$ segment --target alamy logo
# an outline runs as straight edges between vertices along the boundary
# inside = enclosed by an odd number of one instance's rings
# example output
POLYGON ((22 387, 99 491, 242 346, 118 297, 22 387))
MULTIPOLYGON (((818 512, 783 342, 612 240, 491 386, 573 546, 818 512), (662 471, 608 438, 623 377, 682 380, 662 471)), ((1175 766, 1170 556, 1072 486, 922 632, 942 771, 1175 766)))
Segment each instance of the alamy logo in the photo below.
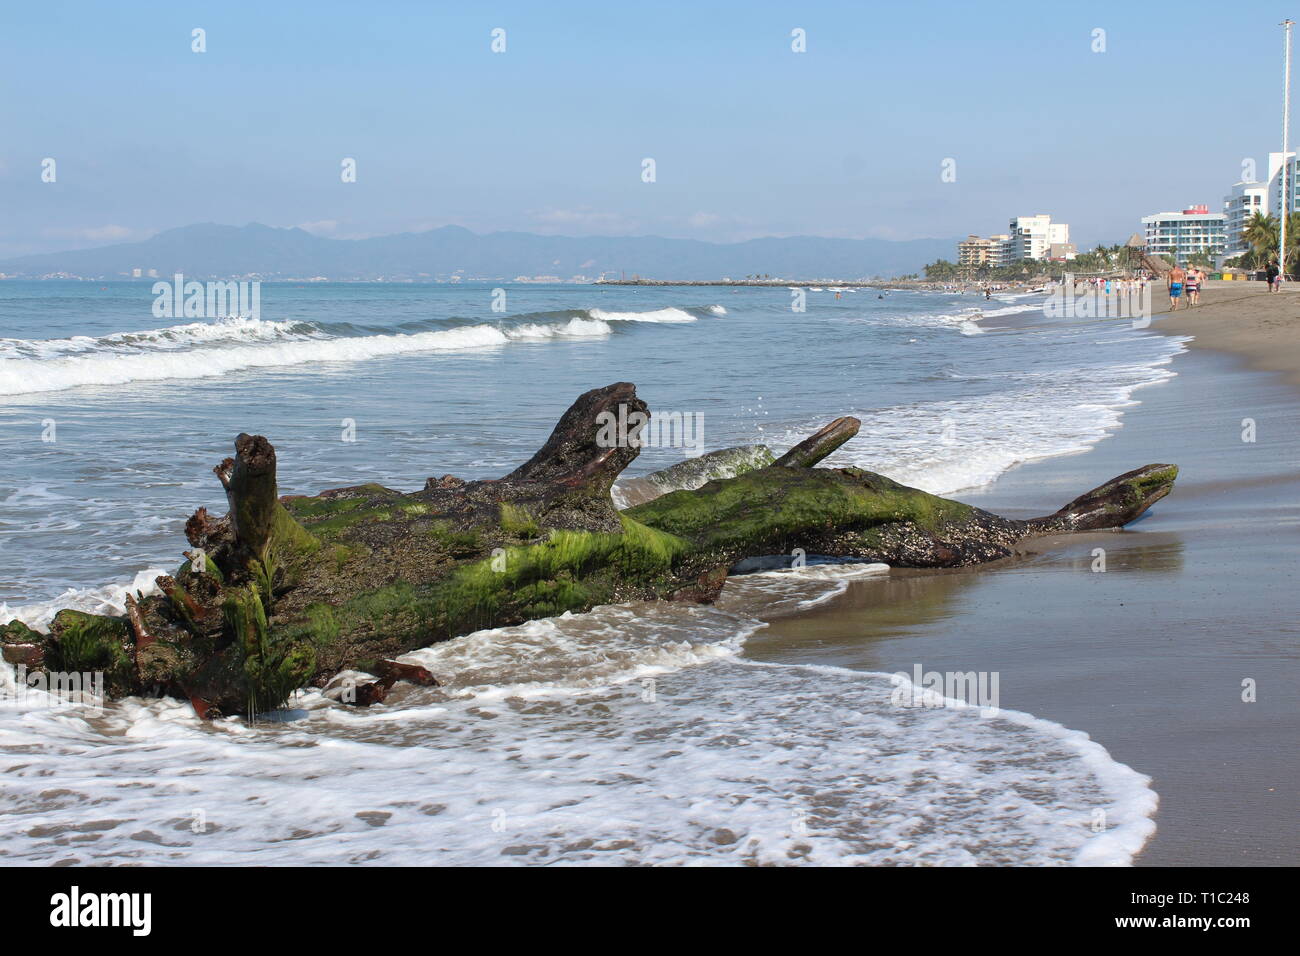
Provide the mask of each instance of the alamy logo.
POLYGON ((1134 327, 1146 327, 1152 314, 1152 292, 1149 284, 1139 284, 1132 280, 1122 284, 1118 281, 1097 285, 1091 283, 1082 291, 1076 292, 1073 282, 1068 282, 1054 291, 1046 300, 1043 307, 1045 317, 1053 319, 1124 318, 1135 319, 1134 327))
POLYGON ((136 937, 149 936, 151 931, 152 897, 150 893, 81 893, 78 886, 73 885, 68 893, 55 894, 51 898, 50 924, 55 927, 130 927, 136 937))
POLYGON ((999 713, 999 694, 1000 672, 947 672, 927 671, 923 673, 921 664, 916 663, 911 675, 901 671, 890 676, 894 689, 891 694, 891 705, 898 707, 963 708, 972 706, 979 707, 981 717, 993 717, 999 713))
POLYGON ((641 411, 629 412, 627 404, 619 404, 617 413, 605 410, 595 417, 599 429, 595 443, 601 448, 644 447, 666 448, 673 447, 687 448, 694 456, 702 453, 704 440, 703 413, 659 412, 653 416, 641 411))
POLYGON ((53 706, 60 702, 85 708, 86 715, 95 717, 102 716, 104 699, 104 676, 102 672, 70 672, 37 670, 29 673, 26 665, 21 663, 14 666, 14 686, 12 691, 6 687, 0 687, 0 700, 12 698, 31 706, 53 706))
POLYGON ((197 318, 220 319, 234 317, 260 319, 260 280, 197 282, 184 280, 183 274, 176 273, 172 282, 160 281, 153 285, 152 292, 155 297, 152 311, 155 318, 197 318))

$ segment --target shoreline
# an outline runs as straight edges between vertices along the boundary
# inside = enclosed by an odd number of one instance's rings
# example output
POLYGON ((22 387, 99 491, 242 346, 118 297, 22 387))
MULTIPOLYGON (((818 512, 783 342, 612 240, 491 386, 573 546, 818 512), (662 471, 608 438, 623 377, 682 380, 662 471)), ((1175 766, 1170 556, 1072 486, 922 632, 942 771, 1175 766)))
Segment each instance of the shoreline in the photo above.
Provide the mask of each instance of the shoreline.
MULTIPOLYGON (((867 289, 974 294, 983 290, 978 287, 959 282, 922 279, 878 278, 864 279, 771 279, 665 280, 640 278, 592 281, 590 286, 672 287, 705 287, 796 288, 822 289, 826 291, 867 289)), ((1043 282, 1005 280, 998 283, 997 294, 1021 294, 1040 288, 1043 282)))

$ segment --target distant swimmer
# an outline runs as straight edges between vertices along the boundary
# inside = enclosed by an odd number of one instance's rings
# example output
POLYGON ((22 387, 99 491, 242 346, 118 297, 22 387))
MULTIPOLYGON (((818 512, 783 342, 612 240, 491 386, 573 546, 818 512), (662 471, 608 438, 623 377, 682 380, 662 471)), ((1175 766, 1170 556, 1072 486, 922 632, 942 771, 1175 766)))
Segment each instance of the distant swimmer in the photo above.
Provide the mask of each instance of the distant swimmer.
POLYGON ((837 291, 835 294, 835 298, 838 299, 836 300, 841 299, 841 293, 837 291))
POLYGON ((882 299, 883 301, 884 296, 885 295, 881 294, 879 296, 878 294, 878 299, 882 299))
POLYGON ((986 300, 991 300, 991 290, 985 288, 984 293, 986 300))

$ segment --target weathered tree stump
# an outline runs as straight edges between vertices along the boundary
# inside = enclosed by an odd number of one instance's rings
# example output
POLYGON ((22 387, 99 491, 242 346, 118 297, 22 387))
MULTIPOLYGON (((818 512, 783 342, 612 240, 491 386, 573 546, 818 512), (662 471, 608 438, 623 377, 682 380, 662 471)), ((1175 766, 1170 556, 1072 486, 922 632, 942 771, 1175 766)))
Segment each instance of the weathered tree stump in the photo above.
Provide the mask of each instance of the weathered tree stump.
POLYGON ((792 551, 911 567, 953 567, 1006 558, 1026 536, 1123 526, 1171 490, 1178 468, 1154 464, 1122 475, 1046 517, 1019 522, 908 487, 862 469, 814 467, 858 432, 856 419, 839 418, 773 462, 764 448, 726 458, 731 476, 658 496, 619 513, 611 501, 610 486, 639 453, 635 430, 608 442, 610 417, 649 412, 630 383, 618 383, 583 394, 564 414, 542 449, 503 479, 465 482, 447 475, 408 495, 371 483, 309 496, 279 496, 274 448, 261 436, 239 435, 233 456, 214 469, 227 493, 230 514, 217 520, 200 508, 185 525, 192 551, 176 573, 158 579, 159 594, 131 597, 122 618, 60 611, 46 635, 15 622, 0 630, 5 659, 51 670, 102 670, 111 695, 167 694, 191 700, 202 714, 254 713, 280 706, 297 687, 324 684, 339 671, 354 669, 377 675, 363 697, 380 701, 397 679, 435 680, 390 660, 396 655, 479 629, 516 624, 608 603, 655 599, 709 602, 718 596, 730 568, 743 559, 792 551))

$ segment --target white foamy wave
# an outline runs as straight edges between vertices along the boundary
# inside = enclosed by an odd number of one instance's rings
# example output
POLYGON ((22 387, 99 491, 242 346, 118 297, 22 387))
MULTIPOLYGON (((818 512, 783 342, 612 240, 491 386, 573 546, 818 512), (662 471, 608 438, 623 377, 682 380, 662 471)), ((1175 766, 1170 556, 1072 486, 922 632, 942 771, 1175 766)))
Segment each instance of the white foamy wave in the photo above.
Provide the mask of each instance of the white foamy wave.
POLYGON ((98 614, 120 614, 125 612, 125 597, 140 592, 147 596, 157 592, 155 578, 170 572, 160 568, 151 568, 138 572, 129 585, 114 584, 82 589, 69 588, 62 594, 48 601, 12 607, 0 601, 0 625, 16 619, 33 628, 42 630, 46 629, 58 610, 68 608, 98 614))
MULTIPOLYGON (((1011 380, 1024 384, 974 399, 929 402, 851 412, 863 421, 861 437, 835 453, 828 461, 831 466, 856 465, 934 494, 946 495, 987 485, 1017 464, 1084 451, 1121 425, 1123 410, 1136 403, 1133 396, 1138 389, 1170 379, 1175 374, 1167 367, 1175 354, 1185 350, 1181 340, 1160 338, 1149 364, 1103 368, 1083 367, 1040 372, 1019 369, 1011 380)), ((793 446, 823 423, 812 420, 791 427, 779 438, 769 437, 775 446, 793 446)))
POLYGON ((664 604, 613 608, 474 634, 409 655, 446 679, 444 688, 399 687, 387 703, 363 711, 338 705, 314 689, 297 699, 298 709, 252 727, 238 720, 203 725, 182 702, 129 700, 112 706, 91 726, 69 706, 51 710, 45 701, 0 699, 0 711, 23 714, 0 725, 8 858, 23 863, 313 864, 798 864, 1047 865, 1128 863, 1151 833, 1156 799, 1147 778, 1116 762, 1086 735, 1019 712, 980 716, 979 708, 898 707, 890 675, 746 661, 736 655, 759 622, 713 609, 664 604), (204 807, 204 827, 195 827, 194 807, 204 807))
POLYGON ((973 309, 958 313, 914 313, 902 315, 885 315, 873 317, 873 321, 912 327, 918 326, 932 328, 954 329, 964 335, 979 335, 985 332, 977 323, 979 310, 973 309))
POLYGON ((697 317, 682 309, 673 307, 667 307, 661 309, 642 312, 612 312, 597 308, 589 309, 588 313, 592 318, 607 321, 617 321, 659 323, 680 323, 697 321, 697 317))
POLYGON ((567 337, 575 338, 582 337, 599 337, 608 335, 612 332, 609 325, 598 319, 573 318, 567 322, 554 324, 538 323, 526 323, 518 326, 502 328, 507 339, 520 341, 529 340, 540 340, 567 337))
POLYGON ((956 313, 913 313, 901 316, 888 316, 877 318, 877 321, 890 321, 907 325, 937 328, 955 328, 960 334, 970 336, 984 334, 987 330, 980 325, 981 321, 1006 315, 1030 313, 1038 310, 1037 306, 1025 304, 992 309, 968 308, 956 313))
POLYGON ((1022 304, 993 309, 983 309, 975 310, 981 313, 983 318, 996 317, 1015 314, 1025 314, 1039 311, 1041 307, 1037 305, 1026 304, 1022 304))
POLYGON ((112 333, 102 336, 79 336, 46 340, 0 339, 0 360, 19 359, 47 359, 91 353, 104 353, 154 351, 174 351, 215 344, 265 342, 289 339, 307 339, 319 334, 314 326, 304 322, 262 320, 249 317, 231 317, 211 322, 197 322, 146 330, 112 333))
POLYGON ((1003 301, 1010 301, 1012 302, 1033 297, 1047 294, 1045 290, 1040 289, 1031 291, 1019 292, 1003 292, 994 294, 994 298, 1003 301))
POLYGON ((609 334, 609 327, 602 322, 577 318, 563 323, 502 328, 487 324, 408 334, 267 341, 256 344, 219 346, 197 349, 90 352, 39 359, 15 358, 0 360, 0 396, 46 392, 82 386, 101 386, 143 381, 208 378, 242 370, 335 362, 354 362, 409 353, 449 351, 498 347, 513 341, 600 335, 609 334))
MULTIPOLYGON (((846 592, 851 582, 861 579, 886 576, 890 569, 887 564, 831 561, 824 563, 809 563, 802 567, 781 567, 741 574, 731 578, 716 604, 719 609, 732 613, 749 616, 761 616, 765 619, 801 612, 831 600, 846 592)), ((765 559, 741 563, 763 566, 765 559)), ((775 559, 782 564, 788 560, 784 555, 775 559)))
POLYGON ((949 315, 945 314, 922 316, 917 324, 955 328, 961 335, 977 335, 984 334, 985 330, 978 325, 978 320, 983 317, 970 312, 970 314, 949 315))

